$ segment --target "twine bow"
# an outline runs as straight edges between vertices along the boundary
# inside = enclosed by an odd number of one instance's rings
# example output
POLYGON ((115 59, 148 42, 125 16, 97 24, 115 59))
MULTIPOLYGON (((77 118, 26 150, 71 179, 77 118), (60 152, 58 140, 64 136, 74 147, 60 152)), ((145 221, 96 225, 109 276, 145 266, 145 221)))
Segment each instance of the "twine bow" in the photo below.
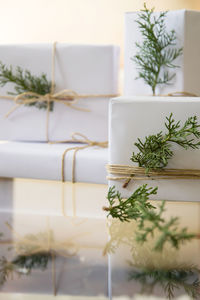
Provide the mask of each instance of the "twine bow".
POLYGON ((73 105, 81 99, 92 98, 109 98, 116 97, 118 94, 79 94, 72 90, 68 89, 64 89, 58 92, 55 92, 55 66, 56 46, 57 42, 54 42, 52 51, 51 74, 51 87, 50 92, 44 95, 28 91, 17 95, 18 96, 6 96, 0 95, 0 98, 11 100, 15 101, 15 106, 12 107, 4 117, 7 117, 22 105, 30 104, 36 102, 47 102, 47 106, 46 127, 46 141, 49 142, 49 136, 48 132, 49 126, 49 122, 50 102, 56 102, 61 103, 73 109, 88 112, 91 110, 73 105))

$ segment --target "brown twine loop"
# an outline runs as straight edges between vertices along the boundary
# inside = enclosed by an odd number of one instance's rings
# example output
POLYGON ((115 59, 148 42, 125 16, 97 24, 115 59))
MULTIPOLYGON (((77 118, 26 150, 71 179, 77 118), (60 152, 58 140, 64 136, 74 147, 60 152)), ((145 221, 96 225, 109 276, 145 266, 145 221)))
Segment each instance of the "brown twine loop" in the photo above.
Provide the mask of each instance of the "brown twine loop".
POLYGON ((179 91, 175 92, 169 93, 165 95, 161 95, 159 96, 170 97, 198 97, 198 95, 196 95, 196 94, 184 91, 178 92, 179 91))
MULTIPOLYGON (((71 141, 74 142, 82 144, 85 144, 82 146, 76 146, 69 148, 64 151, 62 155, 62 159, 61 174, 62 174, 61 178, 62 182, 65 182, 64 166, 66 154, 70 151, 74 150, 72 162, 72 183, 76 182, 75 181, 75 163, 76 155, 79 150, 82 150, 90 147, 97 146, 101 148, 107 148, 108 146, 108 142, 106 141, 103 142, 93 141, 89 139, 83 134, 76 132, 74 133, 73 133, 71 137, 72 137, 71 141)), ((60 142, 55 142, 58 143, 65 143, 70 141, 58 141, 60 142)))
POLYGON ((116 176, 108 176, 107 179, 109 180, 118 181, 125 180, 125 182, 122 187, 126 188, 131 180, 165 180, 196 179, 200 180, 200 170, 194 169, 168 169, 152 170, 148 172, 148 175, 146 172, 145 168, 125 165, 112 164, 106 166, 107 171, 109 174, 118 175, 116 176))

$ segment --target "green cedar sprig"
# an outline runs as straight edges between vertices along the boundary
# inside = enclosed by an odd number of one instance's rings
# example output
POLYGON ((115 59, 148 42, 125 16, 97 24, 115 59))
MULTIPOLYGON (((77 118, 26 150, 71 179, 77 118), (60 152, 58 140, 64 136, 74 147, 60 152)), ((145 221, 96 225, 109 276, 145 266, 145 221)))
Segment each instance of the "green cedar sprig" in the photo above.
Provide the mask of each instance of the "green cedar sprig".
POLYGON ((107 197, 109 203, 109 207, 104 207, 104 210, 109 211, 108 216, 112 216, 114 218, 118 218, 121 222, 128 221, 128 222, 132 219, 136 220, 142 216, 142 212, 141 209, 142 207, 148 210, 155 209, 155 207, 151 204, 148 201, 150 195, 155 195, 157 192, 157 188, 147 188, 147 185, 143 185, 138 188, 128 199, 124 200, 121 196, 121 194, 117 191, 116 191, 114 186, 110 188, 109 189, 107 197), (118 202, 118 204, 115 203, 118 202))
POLYGON ((141 284, 142 288, 142 292, 149 292, 151 293, 154 288, 159 285, 164 291, 168 299, 173 299, 175 296, 175 291, 183 288, 186 294, 190 296, 193 299, 199 299, 200 295, 200 285, 199 276, 200 272, 199 268, 193 265, 186 265, 174 267, 173 269, 164 269, 140 268, 136 268, 131 264, 134 268, 129 273, 129 280, 136 280, 141 284))
MULTIPOLYGON (((20 67, 18 66, 14 71, 12 67, 12 66, 7 67, 6 65, 1 62, 0 63, 0 86, 2 87, 6 85, 7 83, 11 83, 15 84, 14 88, 15 92, 14 93, 8 92, 8 94, 12 95, 16 95, 20 94, 24 92, 32 92, 37 93, 41 95, 46 95, 44 94, 50 93, 51 87, 51 83, 47 80, 47 76, 43 73, 39 76, 33 76, 29 70, 24 70, 20 67)), ((30 106, 34 106, 38 108, 39 109, 47 109, 47 102, 33 102, 25 105, 30 106)), ((52 112, 54 104, 52 101, 50 104, 50 109, 52 112)))
POLYGON ((136 241, 142 244, 147 241, 149 236, 154 237, 155 233, 157 238, 155 242, 154 249, 156 251, 162 251, 163 247, 167 242, 177 249, 178 249, 181 244, 194 238, 198 236, 192 233, 188 233, 187 228, 183 228, 179 229, 179 217, 172 217, 168 220, 164 220, 163 214, 165 210, 165 201, 162 201, 161 205, 157 208, 149 202, 149 196, 157 194, 157 188, 147 187, 146 183, 145 185, 140 186, 128 199, 123 199, 118 191, 115 190, 115 187, 111 187, 108 192, 107 198, 109 203, 109 207, 104 207, 104 211, 108 211, 108 216, 111 216, 113 218, 118 218, 122 222, 128 222, 132 220, 136 220, 138 225, 138 229, 136 233, 136 241))
POLYGON ((169 117, 166 117, 165 128, 166 126, 167 132, 164 134, 161 130, 158 134, 146 136, 144 143, 139 137, 137 142, 134 145, 138 148, 139 152, 137 153, 133 152, 131 159, 134 162, 138 163, 138 167, 144 167, 147 173, 153 169, 161 169, 167 166, 169 159, 173 157, 173 152, 171 148, 173 142, 187 150, 188 148, 196 149, 200 148, 200 124, 198 124, 196 116, 190 117, 186 120, 183 126, 181 126, 180 121, 176 122, 173 118, 172 112, 169 117), (196 137, 197 141, 194 141, 196 137))
POLYGON ((136 44, 138 51, 135 56, 131 58, 134 61, 138 68, 139 73, 137 79, 143 79, 145 83, 151 87, 153 95, 155 95, 157 85, 169 85, 174 77, 175 77, 175 73, 169 73, 168 68, 173 69, 179 67, 173 63, 183 52, 183 48, 176 48, 176 35, 174 30, 167 32, 165 21, 167 12, 162 12, 157 15, 159 16, 154 15, 154 8, 149 10, 144 2, 144 7, 138 15, 138 19, 136 21, 139 27, 139 29, 142 35, 143 41, 141 44, 137 43, 136 44))

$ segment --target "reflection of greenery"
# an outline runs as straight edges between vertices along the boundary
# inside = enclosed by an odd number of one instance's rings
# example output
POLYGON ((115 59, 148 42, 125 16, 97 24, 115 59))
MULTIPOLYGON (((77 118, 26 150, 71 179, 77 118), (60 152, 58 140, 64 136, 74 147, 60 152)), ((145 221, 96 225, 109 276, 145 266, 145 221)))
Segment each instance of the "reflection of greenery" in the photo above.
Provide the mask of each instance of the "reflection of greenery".
POLYGON ((8 279, 13 278, 15 274, 19 277, 22 275, 29 275, 33 269, 38 269, 45 270, 50 259, 51 259, 51 253, 47 253, 43 252, 45 253, 39 253, 31 255, 20 255, 15 257, 12 261, 8 261, 4 256, 0 258, 0 286, 2 286, 8 279))
MULTIPOLYGON (((48 237, 46 232, 42 232, 36 235, 30 234, 25 236, 21 242, 15 244, 14 247, 9 248, 9 250, 15 249, 19 254, 13 259, 9 261, 4 256, 0 258, 0 286, 4 284, 9 278, 13 278, 15 274, 18 278, 22 275, 28 275, 35 269, 45 270, 49 262, 52 258, 52 250, 42 250, 41 245, 43 246, 48 237)), ((51 241, 53 238, 53 234, 51 230, 48 236, 51 241)))
POLYGON ((169 245, 166 245, 162 251, 152 251, 152 247, 154 246, 154 239, 150 239, 145 243, 141 245, 141 244, 135 242, 135 232, 137 228, 137 224, 134 220, 129 222, 122 222, 117 219, 110 219, 108 228, 109 230, 109 240, 106 245, 104 249, 104 254, 111 253, 113 254, 116 253, 118 249, 124 249, 122 250, 128 249, 130 255, 132 260, 140 267, 142 266, 146 268, 160 268, 162 265, 162 268, 166 268, 170 266, 172 268, 177 262, 177 257, 179 256, 179 252, 177 249, 173 248, 169 245))
POLYGON ((109 235, 110 237, 104 249, 104 255, 108 253, 115 253, 115 252, 121 245, 125 245, 131 248, 131 252, 133 251, 135 238, 133 234, 133 230, 134 231, 136 226, 135 222, 120 222, 120 221, 116 219, 112 219, 112 220, 109 225, 109 235))
POLYGON ((200 270, 195 266, 190 266, 185 265, 181 266, 178 266, 171 269, 158 269, 138 268, 134 268, 131 272, 130 270, 129 276, 130 280, 135 280, 141 283, 142 287, 141 292, 144 293, 152 293, 156 286, 161 286, 165 293, 168 298, 170 299, 174 298, 175 291, 182 288, 185 292, 187 294, 194 299, 199 299, 200 295, 200 283, 199 278, 200 270))
POLYGON ((149 201, 149 196, 157 194, 157 188, 147 187, 147 185, 142 185, 127 199, 123 199, 118 191, 115 191, 115 187, 110 188, 108 194, 107 198, 109 202, 109 207, 103 209, 109 212, 108 215, 118 219, 122 222, 128 222, 131 220, 136 220, 137 222, 138 228, 136 232, 136 241, 142 244, 147 241, 149 236, 154 237, 156 232, 157 239, 155 240, 154 250, 162 251, 164 246, 167 242, 171 244, 174 248, 178 249, 181 243, 188 241, 197 236, 197 235, 192 233, 188 233, 187 228, 179 228, 179 217, 172 217, 168 220, 165 220, 163 214, 165 210, 165 201, 162 201, 158 207, 153 206, 149 201))
POLYGON ((12 262, 13 265, 20 269, 23 269, 27 271, 27 273, 29 273, 34 269, 38 269, 45 270, 47 267, 49 260, 51 260, 51 254, 47 252, 40 252, 42 253, 38 253, 29 255, 20 255, 15 258, 12 262))

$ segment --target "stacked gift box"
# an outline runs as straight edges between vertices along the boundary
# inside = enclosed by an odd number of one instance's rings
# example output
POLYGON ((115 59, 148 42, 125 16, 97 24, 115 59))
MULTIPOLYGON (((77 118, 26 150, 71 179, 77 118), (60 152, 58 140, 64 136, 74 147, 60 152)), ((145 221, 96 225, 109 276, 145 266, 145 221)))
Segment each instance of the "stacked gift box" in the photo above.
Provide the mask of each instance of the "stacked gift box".
MULTIPOLYGON (((107 167, 110 192, 110 208, 106 208, 113 218, 110 227, 110 250, 111 254, 112 286, 113 297, 125 295, 131 297, 138 293, 153 294, 170 298, 184 294, 199 298, 198 290, 192 294, 184 288, 184 283, 177 279, 181 266, 186 275, 191 265, 199 267, 198 257, 199 239, 188 242, 185 248, 173 247, 166 243, 161 252, 152 251, 156 246, 155 241, 161 242, 168 239, 169 230, 159 237, 159 230, 151 233, 151 221, 144 223, 138 221, 142 234, 138 237, 138 229, 131 217, 136 220, 137 205, 131 209, 127 201, 133 204, 134 194, 142 186, 158 188, 156 192, 148 196, 161 213, 162 200, 166 200, 165 213, 166 220, 170 221, 169 215, 180 216, 181 220, 175 230, 181 225, 191 227, 193 232, 199 233, 199 223, 198 202, 200 198, 199 169, 200 163, 200 153, 199 146, 186 149, 175 142, 169 146, 173 154, 158 170, 149 168, 136 162, 138 152, 144 159, 145 147, 145 141, 149 141, 148 154, 151 149, 152 136, 155 135, 159 146, 159 137, 167 133, 168 121, 174 119, 174 124, 178 122, 178 128, 182 127, 188 119, 195 116, 198 125, 200 121, 200 108, 199 61, 200 41, 199 35, 200 17, 199 12, 189 11, 184 10, 167 12, 164 16, 165 22, 159 38, 161 45, 168 42, 164 31, 171 32, 175 37, 172 45, 180 55, 171 63, 167 62, 159 74, 160 78, 157 82, 156 90, 151 83, 151 72, 157 72, 156 65, 158 57, 159 48, 153 48, 153 38, 150 34, 152 27, 147 22, 156 23, 161 13, 147 11, 146 5, 141 13, 130 12, 125 15, 125 68, 124 95, 110 100, 109 117, 109 163, 107 167), (170 294, 170 281, 176 277, 177 281, 170 294), (112 192, 119 201, 119 206, 113 204, 112 192), (142 235, 149 230, 149 239, 142 235), (135 241, 130 233, 136 232, 135 241), (132 222, 127 223, 125 218, 132 222), (167 176, 170 171, 172 176, 167 176), (115 220, 117 214, 119 220, 115 220), (161 83, 166 80, 167 84, 161 83), (152 51, 152 56, 148 55, 152 51)), ((199 282, 199 274, 190 268, 193 279, 185 277, 185 282, 199 282)), ((163 54, 166 49, 169 61, 175 52, 163 46, 163 54)), ((199 141, 199 135, 187 136, 196 145, 199 141)), ((154 34, 158 37, 159 25, 155 25, 154 34)), ((146 213, 145 209, 140 211, 141 215, 146 213)), ((145 200, 145 196, 141 196, 141 202, 145 200)), ((156 225, 156 221, 152 225, 156 225)), ((166 226, 170 224, 166 222, 166 226)))
POLYGON ((115 46, 71 45, 58 43, 45 45, 11 45, 1 46, 0 52, 1 68, 2 73, 6 76, 11 74, 20 77, 21 90, 16 90, 16 83, 11 80, 1 87, 0 131, 1 197, 1 230, 2 234, 1 251, 1 258, 2 270, 11 262, 14 270, 2 281, 2 292, 64 295, 102 299, 107 298, 108 290, 108 267, 107 258, 102 256, 103 248, 107 241, 106 220, 102 208, 104 204, 106 193, 106 175, 108 128, 108 105, 109 99, 118 93, 118 81, 119 49, 115 46), (38 76, 39 83, 35 80, 30 76, 38 76), (12 274, 14 280, 9 280, 12 274))
MULTIPOLYGON (((180 252, 184 259, 179 259, 179 252, 169 247, 158 255, 151 251, 151 242, 141 247, 135 244, 136 223, 129 223, 112 220, 108 224, 104 211, 110 211, 110 207, 106 207, 107 178, 111 189, 114 185, 123 199, 129 198, 136 189, 145 184, 154 188, 158 186, 158 191, 150 196, 150 200, 167 200, 173 203, 170 214, 180 208, 176 201, 199 202, 199 167, 200 163, 198 147, 185 150, 177 144, 172 145, 173 156, 169 160, 165 170, 180 170, 178 176, 171 181, 166 174, 152 178, 151 173, 145 172, 136 179, 130 170, 138 165, 129 159, 139 149, 134 143, 151 135, 166 131, 166 118, 173 114, 173 118, 183 124, 190 116, 199 116, 200 98, 195 96, 200 94, 198 81, 199 65, 200 38, 198 32, 200 17, 199 12, 183 11, 168 12, 165 16, 166 26, 163 30, 175 30, 176 37, 173 41, 179 49, 174 65, 169 63, 165 67, 177 68, 174 76, 163 74, 170 84, 161 84, 156 87, 156 96, 151 96, 151 87, 138 77, 138 70, 135 59, 138 49, 138 43, 142 43, 142 35, 137 23, 138 13, 126 13, 125 52, 125 69, 124 96, 116 98, 118 91, 117 87, 119 48, 114 46, 89 46, 61 44, 45 45, 13 45, 1 46, 0 51, 1 71, 4 77, 0 76, 1 87, 0 98, 0 161, 1 233, 1 265, 7 267, 14 279, 10 281, 8 276, 2 279, 2 292, 33 293, 75 296, 86 298, 112 299, 112 289, 114 297, 133 297, 133 293, 140 293, 140 281, 134 287, 127 277, 136 265, 133 278, 139 277, 141 264, 145 270, 151 265, 153 271, 167 264, 165 257, 173 258, 168 262, 172 273, 175 264, 183 264, 185 259, 194 265, 198 264, 196 257, 199 247, 199 241, 194 241, 180 252), (21 86, 17 87, 13 74, 19 77, 21 86), (108 101, 112 98, 108 112, 108 101), (175 97, 178 93, 183 97, 175 97), (182 175, 183 170, 188 174, 182 175)), ((194 204, 182 214, 182 225, 189 214, 195 215, 191 229, 198 233, 198 205, 194 204)), ((193 285, 198 288, 198 268, 185 266, 181 269, 189 275, 183 279, 193 285)), ((163 289, 159 288, 155 294, 162 295, 163 289)), ((152 12, 152 18, 159 17, 159 13, 152 12)))

